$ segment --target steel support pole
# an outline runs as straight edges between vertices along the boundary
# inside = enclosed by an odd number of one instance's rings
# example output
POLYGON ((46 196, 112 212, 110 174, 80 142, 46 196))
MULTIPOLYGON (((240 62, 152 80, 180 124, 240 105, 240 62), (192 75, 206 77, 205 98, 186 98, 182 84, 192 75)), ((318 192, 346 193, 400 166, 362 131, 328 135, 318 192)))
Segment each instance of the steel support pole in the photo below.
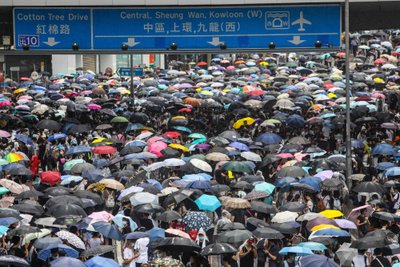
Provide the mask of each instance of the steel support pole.
POLYGON ((346 179, 349 190, 351 190, 352 184, 350 177, 352 173, 352 162, 351 139, 351 126, 350 128, 351 123, 350 116, 350 49, 349 16, 349 0, 345 0, 345 50, 346 58, 345 62, 346 96, 346 179))
POLYGON ((134 86, 134 82, 133 77, 134 79, 133 70, 133 54, 131 53, 129 54, 130 64, 130 84, 131 100, 131 105, 134 105, 135 103, 135 97, 134 86))

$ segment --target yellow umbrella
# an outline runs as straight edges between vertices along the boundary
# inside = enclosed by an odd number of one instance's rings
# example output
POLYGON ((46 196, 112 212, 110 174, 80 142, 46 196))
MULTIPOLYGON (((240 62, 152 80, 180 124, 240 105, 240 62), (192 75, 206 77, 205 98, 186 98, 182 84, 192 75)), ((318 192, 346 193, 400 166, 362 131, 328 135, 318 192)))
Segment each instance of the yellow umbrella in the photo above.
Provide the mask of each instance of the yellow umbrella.
POLYGON ((311 232, 317 231, 318 230, 330 228, 332 229, 336 229, 340 230, 340 228, 336 226, 328 224, 319 224, 321 225, 314 226, 311 230, 311 232))
POLYGON ((206 90, 202 90, 200 93, 203 95, 209 96, 213 96, 215 94, 213 92, 206 90))
POLYGON ((99 184, 101 184, 105 185, 105 187, 119 191, 125 189, 124 185, 121 183, 117 181, 112 179, 107 179, 107 178, 105 179, 101 179, 103 180, 99 181, 99 184))
POLYGON ((263 61, 259 63, 261 67, 265 67, 269 65, 269 63, 265 61, 263 61))
POLYGON ((254 123, 255 121, 256 120, 250 117, 245 117, 247 118, 240 119, 236 121, 233 125, 233 128, 238 129, 245 125, 250 125, 254 123))
POLYGON ((337 95, 333 93, 329 93, 328 96, 330 98, 337 98, 337 95))
POLYGON ((320 214, 330 219, 336 218, 344 216, 344 215, 341 211, 335 210, 325 210, 321 212, 320 213, 320 214))
POLYGON ((186 117, 182 116, 174 116, 176 117, 172 117, 171 120, 184 119, 186 119, 186 117))
POLYGON ((106 141, 106 138, 100 137, 98 138, 97 138, 91 142, 93 143, 92 144, 100 143, 104 141, 105 139, 106 141))
POLYGON ((379 77, 373 79, 375 83, 385 83, 383 79, 379 77))
POLYGON ((184 152, 189 152, 189 149, 186 147, 182 145, 173 143, 174 144, 169 144, 168 146, 174 149, 183 151, 184 152))
POLYGON ((17 89, 12 93, 17 94, 27 91, 27 89, 25 88, 21 88, 17 89))
POLYGON ((287 162, 282 166, 282 168, 290 166, 292 166, 298 162, 297 160, 291 160, 287 162))

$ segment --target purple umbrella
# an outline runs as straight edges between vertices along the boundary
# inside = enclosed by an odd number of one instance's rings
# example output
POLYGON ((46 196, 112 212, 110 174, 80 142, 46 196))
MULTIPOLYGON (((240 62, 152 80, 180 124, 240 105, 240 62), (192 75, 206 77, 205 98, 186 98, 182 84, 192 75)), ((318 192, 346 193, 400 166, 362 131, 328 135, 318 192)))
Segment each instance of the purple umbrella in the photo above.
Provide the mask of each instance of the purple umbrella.
POLYGON ((202 143, 202 144, 195 145, 195 148, 205 150, 209 150, 211 147, 211 145, 206 143, 202 143))
POLYGON ((346 219, 335 219, 334 221, 338 224, 340 228, 347 229, 357 229, 357 227, 354 222, 351 221, 346 219))
POLYGON ((250 150, 248 146, 245 144, 238 142, 235 141, 235 142, 230 143, 229 146, 235 148, 239 150, 245 151, 249 151, 250 150))

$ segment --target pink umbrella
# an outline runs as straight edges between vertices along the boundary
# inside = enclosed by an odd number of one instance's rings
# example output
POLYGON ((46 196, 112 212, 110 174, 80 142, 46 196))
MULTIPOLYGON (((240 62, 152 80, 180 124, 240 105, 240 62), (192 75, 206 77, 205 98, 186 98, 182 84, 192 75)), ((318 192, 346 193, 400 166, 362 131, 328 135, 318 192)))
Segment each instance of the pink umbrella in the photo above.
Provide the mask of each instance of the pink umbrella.
POLYGON ((307 156, 307 154, 304 154, 300 152, 296 153, 295 152, 294 156, 297 161, 302 161, 303 157, 307 156))
POLYGON ((315 177, 319 177, 322 181, 323 180, 332 178, 333 174, 333 171, 329 170, 324 170, 326 171, 322 171, 314 175, 315 177))
POLYGON ((5 138, 9 138, 11 135, 9 132, 2 130, 0 130, 0 137, 5 138))
POLYGON ((226 69, 230 71, 235 69, 235 67, 233 66, 228 66, 226 69))
POLYGON ((372 93, 371 97, 374 98, 385 99, 385 95, 381 93, 372 93))
POLYGON ((7 106, 12 106, 12 103, 9 101, 3 101, 1 102, 0 103, 0 107, 7 106))
POLYGON ((282 153, 278 154, 279 157, 283 159, 292 158, 293 158, 293 155, 289 153, 282 153))
POLYGON ((88 95, 92 94, 92 91, 90 90, 87 90, 83 91, 79 94, 82 95, 88 95))
POLYGON ((161 152, 164 149, 168 147, 169 146, 165 143, 160 141, 158 142, 156 142, 148 146, 149 152, 153 153, 154 154, 158 157, 162 157, 163 156, 161 152))
POLYGON ((11 191, 11 192, 15 194, 19 194, 23 192, 24 191, 23 187, 19 184, 11 180, 7 179, 0 179, 0 185, 5 187, 11 191))
POLYGON ((181 237, 190 239, 190 235, 187 233, 177 229, 169 228, 165 231, 165 232, 172 235, 179 236, 181 237))
POLYGON ((88 217, 96 221, 100 221, 109 222, 115 217, 113 215, 105 211, 101 211, 99 212, 95 212, 91 213, 88 217))
POLYGON ((91 110, 100 110, 102 107, 100 105, 94 104, 89 104, 87 107, 91 110))
POLYGON ((15 198, 16 197, 2 197, 4 198, 0 199, 0 207, 3 208, 7 208, 13 205, 15 198))
POLYGON ((361 210, 366 209, 367 209, 368 213, 368 216, 372 215, 373 209, 370 205, 365 205, 363 206, 358 207, 354 209, 353 209, 347 217, 347 219, 356 223, 357 221, 358 216, 361 214, 361 210))
POLYGON ((152 137, 147 140, 147 144, 150 145, 156 142, 163 141, 164 141, 164 138, 160 136, 156 136, 152 137))

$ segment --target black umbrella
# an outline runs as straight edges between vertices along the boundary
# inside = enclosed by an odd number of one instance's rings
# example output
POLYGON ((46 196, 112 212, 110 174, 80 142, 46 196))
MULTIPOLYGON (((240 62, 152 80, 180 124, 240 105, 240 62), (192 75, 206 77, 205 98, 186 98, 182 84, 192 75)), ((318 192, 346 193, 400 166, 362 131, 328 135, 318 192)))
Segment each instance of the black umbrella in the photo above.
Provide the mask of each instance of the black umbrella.
POLYGON ((392 213, 386 212, 373 212, 371 216, 379 219, 382 220, 390 222, 400 222, 400 216, 392 213))
POLYGON ((283 234, 276 230, 271 228, 265 227, 258 227, 257 229, 253 231, 253 233, 256 237, 260 238, 275 239, 281 239, 284 237, 283 234))
POLYGON ((268 214, 272 213, 273 214, 277 213, 278 212, 277 208, 273 206, 263 202, 259 201, 252 201, 251 204, 251 209, 257 212, 268 214))
POLYGON ((80 190, 76 191, 72 194, 81 198, 83 198, 92 199, 96 204, 100 205, 104 203, 103 197, 98 194, 93 192, 91 192, 84 190, 80 190))
POLYGON ((222 230, 224 231, 241 230, 246 230, 245 226, 241 223, 235 222, 229 222, 231 223, 227 223, 223 225, 222 230))
POLYGON ((231 188, 228 186, 227 185, 217 184, 218 185, 213 185, 212 187, 212 191, 217 192, 215 193, 230 191, 231 188))
POLYGON ((297 228, 296 228, 292 225, 288 223, 279 223, 275 224, 271 224, 270 227, 271 228, 276 230, 283 234, 293 234, 298 232, 297 228))
POLYGON ((66 216, 61 216, 55 219, 54 224, 59 225, 72 225, 76 224, 81 221, 82 221, 82 216, 74 215, 64 215, 66 216))
POLYGON ((203 248, 203 249, 200 254, 201 255, 203 256, 214 255, 233 254, 237 252, 237 249, 231 245, 227 243, 213 243, 203 248))
POLYGON ((225 131, 218 135, 220 137, 222 137, 231 141, 235 141, 239 138, 241 137, 238 132, 237 132, 234 130, 229 130, 225 131))
POLYGON ((171 251, 188 252, 199 251, 201 250, 199 246, 193 241, 191 239, 178 237, 167 237, 163 239, 162 239, 151 244, 149 244, 149 246, 155 249, 166 250, 171 251))
POLYGON ((19 211, 23 213, 31 214, 32 215, 41 216, 45 212, 42 206, 37 203, 38 204, 28 203, 24 203, 20 204, 17 204, 12 206, 11 208, 19 211))
POLYGON ((389 256, 393 255, 400 254, 400 248, 399 244, 392 244, 382 248, 382 256, 389 256))
POLYGON ((23 199, 36 198, 44 196, 44 194, 43 193, 38 191, 34 189, 32 190, 30 190, 24 191, 16 196, 16 199, 23 199))
POLYGON ((155 187, 151 184, 147 183, 142 183, 138 185, 138 187, 142 187, 144 189, 143 192, 147 192, 155 195, 161 192, 160 190, 155 187))
POLYGON ((189 196, 181 192, 175 192, 167 196, 163 203, 163 206, 166 207, 167 207, 172 204, 176 204, 176 205, 180 203, 189 198, 189 196))
POLYGON ((18 168, 14 168, 8 171, 7 172, 12 175, 23 176, 28 176, 32 175, 32 174, 31 170, 25 167, 20 167, 18 168))
POLYGON ((228 231, 220 233, 217 238, 217 242, 220 242, 234 244, 240 244, 252 237, 252 233, 246 230, 234 230, 232 231, 228 231))
POLYGON ((57 131, 61 129, 61 124, 56 121, 48 119, 43 119, 45 120, 42 120, 37 123, 37 127, 40 129, 46 129, 50 130, 57 131))
POLYGON ((25 259, 12 255, 3 255, 5 256, 0 256, 0 266, 7 266, 24 267, 30 267, 31 265, 25 259))
POLYGON ((165 222, 169 222, 168 223, 172 221, 177 220, 182 218, 180 214, 177 212, 172 210, 169 210, 165 211, 158 216, 157 215, 157 220, 165 222))
POLYGON ((373 182, 362 182, 354 187, 353 190, 354 192, 358 192, 379 193, 385 193, 386 191, 386 189, 380 184, 373 182))
POLYGON ((13 235, 20 236, 25 235, 31 233, 35 233, 40 232, 40 230, 39 228, 26 225, 21 225, 21 226, 15 229, 8 232, 7 235, 10 236, 15 236, 13 235))
POLYGON ((135 209, 136 212, 147 213, 160 213, 165 211, 166 210, 162 207, 158 205, 150 203, 146 203, 148 204, 144 204, 136 206, 135 209))
POLYGON ((50 187, 44 190, 45 195, 50 196, 68 195, 73 191, 65 187, 61 186, 57 186, 55 187, 50 187))
POLYGON ((333 178, 331 179, 326 179, 321 182, 321 187, 327 190, 339 190, 343 188, 344 186, 343 182, 339 179, 335 179, 333 178))
POLYGON ((86 212, 83 209, 83 208, 77 205, 73 204, 66 204, 58 203, 60 204, 53 205, 47 212, 48 215, 58 218, 59 217, 67 215, 75 215, 85 217, 87 216, 86 212))
POLYGON ((303 177, 307 175, 306 171, 302 168, 298 166, 289 166, 283 168, 277 172, 277 177, 288 177, 286 176, 295 177, 303 177))
POLYGON ((390 231, 386 230, 376 230, 368 233, 363 237, 353 241, 350 247, 360 249, 377 248, 381 248, 389 245, 393 243, 395 235, 390 231))
POLYGON ((73 134, 77 133, 81 133, 90 132, 92 129, 90 125, 86 124, 77 124, 79 125, 75 125, 71 127, 68 131, 68 133, 73 134))
POLYGON ((304 210, 305 206, 305 204, 298 202, 288 202, 286 203, 280 207, 280 211, 285 211, 300 212, 304 210))
POLYGON ((246 189, 250 190, 254 188, 254 186, 248 182, 244 181, 240 181, 235 184, 231 185, 232 188, 245 189, 246 189))
POLYGON ((8 208, 0 208, 0 218, 11 217, 13 217, 19 219, 19 220, 22 219, 20 215, 20 212, 14 209, 8 208))
POLYGON ((111 252, 114 250, 114 247, 110 245, 100 245, 86 250, 81 253, 81 257, 82 257, 89 258, 87 257, 102 255, 106 253, 111 252))
POLYGON ((46 202, 45 206, 47 209, 51 209, 51 207, 60 203, 69 204, 74 204, 83 207, 83 203, 79 197, 71 195, 63 195, 61 196, 56 196, 51 198, 46 202))

